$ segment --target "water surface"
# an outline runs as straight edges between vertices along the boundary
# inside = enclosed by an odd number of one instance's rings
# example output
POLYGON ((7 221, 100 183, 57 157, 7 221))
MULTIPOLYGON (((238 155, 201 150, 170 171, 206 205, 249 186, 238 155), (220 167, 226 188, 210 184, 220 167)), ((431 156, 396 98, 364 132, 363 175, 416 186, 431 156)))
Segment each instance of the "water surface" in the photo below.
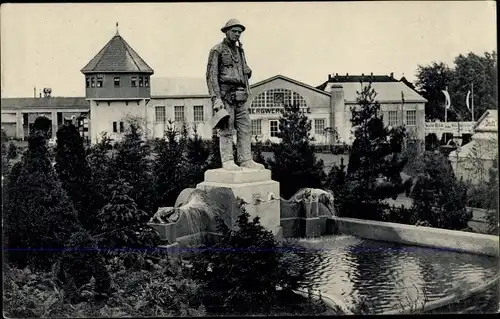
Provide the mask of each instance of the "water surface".
POLYGON ((462 292, 483 284, 498 275, 499 263, 498 258, 468 254, 444 250, 416 247, 366 240, 351 236, 342 235, 310 239, 290 240, 300 246, 311 249, 304 254, 301 262, 307 270, 307 278, 303 285, 328 294, 343 302, 348 307, 360 307, 360 303, 363 299, 368 307, 367 311, 373 315, 393 310, 415 310, 422 309, 423 304, 443 298, 457 292, 462 292))

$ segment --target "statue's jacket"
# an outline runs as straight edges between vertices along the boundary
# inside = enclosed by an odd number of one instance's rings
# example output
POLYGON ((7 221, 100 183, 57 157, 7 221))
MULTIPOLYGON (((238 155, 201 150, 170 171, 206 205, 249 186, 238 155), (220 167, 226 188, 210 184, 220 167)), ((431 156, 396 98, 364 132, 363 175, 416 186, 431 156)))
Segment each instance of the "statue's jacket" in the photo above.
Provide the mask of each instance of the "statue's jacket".
POLYGON ((245 87, 246 84, 245 75, 250 78, 252 72, 246 63, 245 54, 241 46, 233 45, 225 38, 223 41, 215 46, 210 50, 208 63, 207 66, 206 79, 209 93, 212 99, 222 99, 224 96, 230 89, 238 87, 245 87))

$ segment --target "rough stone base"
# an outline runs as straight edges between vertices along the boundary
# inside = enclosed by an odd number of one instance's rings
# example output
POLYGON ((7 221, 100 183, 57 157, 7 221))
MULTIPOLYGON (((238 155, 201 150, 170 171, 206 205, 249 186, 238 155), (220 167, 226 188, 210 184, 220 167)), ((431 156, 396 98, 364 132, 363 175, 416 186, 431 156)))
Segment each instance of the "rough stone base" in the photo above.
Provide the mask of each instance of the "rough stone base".
MULTIPOLYGON (((247 203, 245 207, 247 212, 253 217, 259 216, 261 224, 267 229, 271 230, 275 236, 279 238, 282 233, 280 225, 280 210, 279 183, 275 181, 271 180, 271 174, 270 170, 243 169, 238 171, 233 171, 222 169, 217 169, 213 170, 209 170, 205 172, 205 181, 197 185, 197 189, 207 190, 211 188, 220 187, 230 188, 236 197, 240 197, 247 203)), ((234 224, 238 216, 231 216, 232 223, 234 224)))

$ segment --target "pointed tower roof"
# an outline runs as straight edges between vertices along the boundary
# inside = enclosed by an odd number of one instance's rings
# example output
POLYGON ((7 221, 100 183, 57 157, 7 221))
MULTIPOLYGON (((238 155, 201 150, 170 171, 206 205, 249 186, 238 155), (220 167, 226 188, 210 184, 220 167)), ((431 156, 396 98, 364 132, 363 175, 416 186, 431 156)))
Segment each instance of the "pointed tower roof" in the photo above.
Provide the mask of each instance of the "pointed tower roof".
POLYGON ((132 48, 118 33, 118 23, 117 26, 117 30, 115 35, 97 54, 81 71, 83 74, 92 73, 110 73, 121 72, 144 73, 154 74, 153 70, 132 48))

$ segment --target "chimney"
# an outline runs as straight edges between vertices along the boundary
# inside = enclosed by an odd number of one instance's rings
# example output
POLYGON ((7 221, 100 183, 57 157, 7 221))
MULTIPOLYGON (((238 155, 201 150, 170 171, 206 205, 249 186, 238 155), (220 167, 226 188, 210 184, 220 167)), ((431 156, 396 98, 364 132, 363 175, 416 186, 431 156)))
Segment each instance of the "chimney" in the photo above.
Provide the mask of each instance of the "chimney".
POLYGON ((346 72, 346 76, 349 76, 348 72, 347 74, 346 72))
POLYGON ((371 71, 370 76, 373 76, 373 72, 372 73, 371 71))
POLYGON ((335 76, 338 76, 338 73, 335 73, 335 76))
POLYGON ((392 71, 390 74, 391 79, 392 78, 394 78, 394 73, 392 71))
MULTIPOLYGON (((330 105, 331 111, 330 120, 330 124, 329 126, 336 129, 341 140, 342 141, 347 141, 345 138, 345 111, 344 90, 341 84, 333 84, 330 89, 330 105)), ((335 141, 331 141, 332 143, 335 141)))
POLYGON ((331 81, 332 79, 332 77, 329 73, 328 77, 328 81, 331 81))

